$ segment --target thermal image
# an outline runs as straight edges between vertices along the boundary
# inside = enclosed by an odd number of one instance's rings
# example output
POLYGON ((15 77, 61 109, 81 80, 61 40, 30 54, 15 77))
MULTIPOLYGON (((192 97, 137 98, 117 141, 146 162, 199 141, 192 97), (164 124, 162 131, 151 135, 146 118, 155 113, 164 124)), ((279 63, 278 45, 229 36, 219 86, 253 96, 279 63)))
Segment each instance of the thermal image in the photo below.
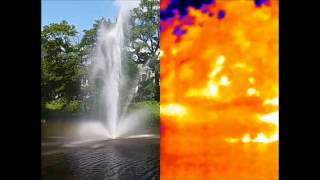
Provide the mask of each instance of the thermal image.
POLYGON ((278 0, 212 0, 196 1, 161 0, 161 28, 160 53, 161 73, 161 103, 160 110, 161 116, 160 175, 161 179, 199 179, 222 180, 226 179, 239 180, 274 180, 279 178, 278 144, 279 140, 278 133, 279 124, 278 111, 279 62, 278 39, 279 27, 278 0))

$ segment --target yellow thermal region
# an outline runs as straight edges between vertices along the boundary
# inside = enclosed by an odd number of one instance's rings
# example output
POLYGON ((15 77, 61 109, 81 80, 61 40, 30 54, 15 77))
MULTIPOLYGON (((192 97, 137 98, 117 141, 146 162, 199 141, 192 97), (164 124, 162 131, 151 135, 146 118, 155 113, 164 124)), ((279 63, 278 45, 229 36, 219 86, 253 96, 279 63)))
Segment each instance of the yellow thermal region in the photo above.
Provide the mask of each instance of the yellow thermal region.
POLYGON ((161 179, 203 179, 262 180, 278 179, 279 103, 278 82, 278 43, 278 1, 270 1, 270 5, 258 7, 250 0, 235 0, 231 1, 215 1, 214 5, 207 7, 213 14, 213 18, 199 9, 189 7, 188 16, 193 18, 193 25, 183 26, 186 32, 178 42, 173 28, 182 23, 178 16, 173 19, 171 25, 166 27, 165 31, 161 32, 161 105, 160 109, 161 117, 161 179), (224 10, 225 16, 222 20, 216 17, 220 10, 224 10))

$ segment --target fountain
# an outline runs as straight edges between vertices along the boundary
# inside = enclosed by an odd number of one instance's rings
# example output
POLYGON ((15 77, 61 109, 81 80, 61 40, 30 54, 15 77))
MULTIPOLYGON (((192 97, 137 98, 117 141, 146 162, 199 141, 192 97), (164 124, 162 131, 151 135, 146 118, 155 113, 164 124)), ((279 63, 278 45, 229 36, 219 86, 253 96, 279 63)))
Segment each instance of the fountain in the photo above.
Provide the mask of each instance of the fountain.
MULTIPOLYGON (((128 86, 129 81, 126 72, 126 67, 127 60, 123 58, 124 40, 125 42, 124 29, 125 29, 129 13, 125 10, 121 10, 115 26, 111 28, 102 23, 99 29, 97 42, 92 54, 93 66, 91 77, 92 80, 99 80, 102 84, 100 89, 101 91, 99 99, 99 118, 105 129, 105 133, 106 137, 113 139, 124 136, 135 135, 142 130, 145 123, 146 118, 148 118, 148 111, 143 109, 138 110, 130 113, 127 112, 128 105, 133 97, 134 88, 128 86)), ((137 79, 130 83, 136 88, 137 83, 137 79)), ((101 133, 101 127, 92 129, 100 129, 101 133)))

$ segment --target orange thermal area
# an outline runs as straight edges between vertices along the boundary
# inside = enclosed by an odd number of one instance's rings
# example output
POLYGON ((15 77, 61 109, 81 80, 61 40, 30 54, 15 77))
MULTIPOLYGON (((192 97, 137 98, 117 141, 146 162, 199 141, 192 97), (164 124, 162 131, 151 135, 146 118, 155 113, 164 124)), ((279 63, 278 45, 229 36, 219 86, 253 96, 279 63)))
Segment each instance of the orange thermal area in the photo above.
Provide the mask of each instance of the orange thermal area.
MULTIPOLYGON (((278 179, 278 82, 278 1, 271 1, 269 5, 258 7, 250 0, 233 0, 231 1, 217 1, 212 5, 208 5, 207 9, 213 13, 212 17, 200 10, 190 7, 187 16, 193 19, 193 25, 184 25, 180 27, 187 32, 178 39, 174 32, 175 27, 183 23, 177 14, 170 23, 162 22, 166 27, 161 33, 161 110, 161 179, 202 179, 263 180, 278 179), (217 18, 218 12, 221 8, 225 13, 225 17, 221 19, 217 18)), ((167 7, 168 1, 162 1, 161 10, 167 7)))

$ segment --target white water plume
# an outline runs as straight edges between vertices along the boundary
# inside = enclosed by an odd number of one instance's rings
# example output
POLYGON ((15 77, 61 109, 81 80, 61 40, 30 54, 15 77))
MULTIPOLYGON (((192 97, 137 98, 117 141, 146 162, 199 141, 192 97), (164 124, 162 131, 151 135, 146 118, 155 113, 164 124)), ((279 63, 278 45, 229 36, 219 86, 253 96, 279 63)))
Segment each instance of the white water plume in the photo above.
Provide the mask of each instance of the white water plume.
MULTIPOLYGON (((127 59, 124 60, 123 53, 125 38, 125 28, 127 28, 128 10, 121 10, 118 18, 116 24, 112 27, 102 23, 99 29, 97 43, 92 55, 93 65, 91 80, 99 80, 101 86, 100 91, 99 104, 98 108, 99 118, 106 130, 105 135, 109 138, 115 139, 127 135, 137 135, 138 132, 142 132, 147 127, 143 128, 148 117, 148 114, 146 110, 140 110, 127 114, 127 108, 133 96, 134 90, 127 86, 128 82, 126 71, 127 66, 126 65, 127 59)), ((132 87, 137 86, 137 80, 130 79, 132 87)), ((99 126, 99 132, 103 132, 99 126)))

